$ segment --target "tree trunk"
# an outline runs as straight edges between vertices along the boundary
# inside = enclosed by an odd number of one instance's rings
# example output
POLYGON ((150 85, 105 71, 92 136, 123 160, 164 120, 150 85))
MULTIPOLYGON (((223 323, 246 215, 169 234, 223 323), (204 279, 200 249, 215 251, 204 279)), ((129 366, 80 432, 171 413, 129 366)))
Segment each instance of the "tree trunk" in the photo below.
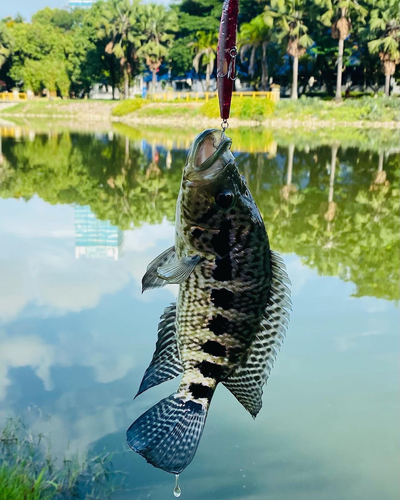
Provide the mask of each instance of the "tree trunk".
POLYGON ((124 68, 124 98, 127 99, 129 98, 129 74, 127 68, 124 68))
POLYGON ((156 71, 157 70, 152 70, 152 90, 153 94, 156 93, 157 78, 156 71))
POLYGON ((129 139, 126 135, 125 140, 125 164, 127 164, 129 163, 129 159, 130 147, 129 139))
POLYGON ((388 98, 390 95, 390 79, 391 75, 387 73, 385 73, 385 94, 388 98))
POLYGON ((383 152, 380 152, 379 155, 378 172, 382 172, 383 170, 384 156, 383 152))
POLYGON ((262 45, 262 69, 261 86, 262 90, 266 90, 268 79, 268 69, 266 57, 267 44, 265 41, 262 45))
POLYGON ((297 100, 298 98, 298 57, 294 55, 293 60, 293 78, 291 94, 291 99, 293 100, 297 100))
POLYGON ((210 64, 209 62, 206 66, 206 92, 209 92, 210 86, 210 64))
POLYGON ((328 202, 331 203, 333 202, 334 192, 334 186, 335 174, 337 158, 338 147, 336 146, 332 146, 331 153, 331 167, 329 185, 328 202))
POLYGON ((336 91, 335 100, 337 101, 341 101, 342 99, 341 86, 342 88, 342 71, 343 57, 344 45, 344 41, 343 39, 339 39, 339 47, 337 63, 337 78, 336 91))
POLYGON ((287 179, 287 183, 286 181, 287 186, 291 186, 292 182, 293 163, 294 155, 294 151, 295 147, 294 144, 290 144, 288 148, 288 160, 287 179))

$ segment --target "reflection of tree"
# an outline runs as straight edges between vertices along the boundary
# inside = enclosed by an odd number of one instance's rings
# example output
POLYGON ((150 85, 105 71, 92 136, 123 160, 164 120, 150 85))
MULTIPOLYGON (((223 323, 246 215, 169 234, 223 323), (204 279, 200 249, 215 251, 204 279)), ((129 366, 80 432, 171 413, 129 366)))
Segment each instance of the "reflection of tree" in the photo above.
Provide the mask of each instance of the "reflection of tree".
POLYGON ((37 194, 46 201, 53 203, 75 203, 89 206, 99 219, 107 220, 123 229, 146 222, 153 223, 159 222, 166 216, 172 220, 174 216, 176 195, 178 190, 181 172, 174 169, 156 175, 148 173, 148 162, 143 154, 137 149, 130 148, 130 143, 119 137, 105 143, 91 136, 62 134, 53 136, 37 136, 33 142, 18 143, 9 148, 6 155, 12 167, 0 187, 0 196, 5 197, 21 197, 28 199, 37 194))
MULTIPOLYGON (((282 200, 280 184, 270 183, 282 168, 278 157, 268 163, 261 184, 269 187, 256 198, 265 220, 272 247, 280 252, 294 252, 302 257, 305 263, 323 275, 339 276, 346 281, 353 281, 356 285, 356 296, 370 295, 381 298, 399 300, 399 222, 398 218, 399 190, 386 183, 370 190, 370 180, 376 160, 363 154, 357 166, 355 151, 342 151, 341 156, 342 167, 338 172, 336 159, 338 147, 332 147, 330 160, 331 166, 329 174, 324 170, 317 170, 318 175, 311 176, 307 171, 312 162, 311 158, 316 155, 326 164, 328 160, 326 147, 310 154, 298 152, 294 159, 292 178, 295 185, 299 186, 298 191, 287 199, 282 200), (299 187, 308 179, 313 180, 303 188, 299 187), (329 208, 335 202, 335 210, 329 208)), ((390 162, 390 174, 392 178, 399 173, 399 159, 392 155, 390 162)), ((255 186, 251 185, 252 191, 256 194, 255 186)))
MULTIPOLYGON (((237 164, 247 179, 265 220, 272 247, 278 251, 300 255, 305 263, 323 275, 337 276, 356 284, 356 296, 370 295, 388 299, 398 299, 399 259, 399 222, 398 218, 399 190, 396 181, 399 171, 399 159, 394 155, 387 155, 385 162, 385 183, 371 183, 378 164, 383 172, 383 161, 376 155, 353 148, 340 149, 340 169, 337 162, 338 145, 306 150, 279 148, 273 158, 264 153, 242 153, 237 156, 237 164), (282 188, 286 185, 297 187, 287 198, 282 198, 282 188)), ((12 142, 3 138, 3 154, 6 160, 0 169, 0 196, 29 198, 36 194, 50 203, 75 203, 89 206, 97 217, 125 229, 145 223, 158 223, 165 217, 174 221, 176 199, 187 150, 174 148, 171 143, 164 149, 157 146, 158 138, 145 147, 140 148, 140 141, 116 135, 110 141, 106 135, 99 139, 89 135, 65 134, 58 135, 37 135, 32 142, 12 142)))

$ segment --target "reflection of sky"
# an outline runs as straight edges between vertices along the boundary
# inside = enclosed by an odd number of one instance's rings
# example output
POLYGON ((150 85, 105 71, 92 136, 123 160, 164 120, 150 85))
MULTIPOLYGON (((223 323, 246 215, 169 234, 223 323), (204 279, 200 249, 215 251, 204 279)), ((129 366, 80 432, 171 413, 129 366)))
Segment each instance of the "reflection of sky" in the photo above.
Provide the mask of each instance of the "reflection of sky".
MULTIPOLYGON (((285 258, 292 279, 294 311, 288 335, 264 394, 264 408, 255 423, 225 388, 219 388, 214 399, 204 435, 195 460, 182 476, 182 492, 190 499, 255 499, 284 500, 394 499, 398 497, 397 474, 398 441, 395 436, 398 420, 397 392, 398 312, 392 303, 368 297, 353 299, 354 285, 333 277, 321 277, 303 265, 297 256, 288 254, 285 258)), ((51 206, 35 198, 29 202, 0 199, 0 417, 24 414, 35 430, 50 432, 53 450, 61 455, 66 449, 125 450, 124 431, 143 410, 175 390, 176 380, 154 389, 132 402, 132 398, 153 352, 159 315, 174 297, 175 290, 157 290, 140 295, 140 281, 149 261, 172 243, 174 229, 168 222, 155 226, 148 225, 125 233, 124 256, 122 260, 76 260, 74 254, 74 208, 66 206, 51 206), (35 417, 40 413, 52 416, 47 423, 35 417)), ((117 497, 165 499, 172 495, 172 478, 148 465, 137 454, 126 452, 115 456, 116 468, 129 471, 128 486, 134 490, 117 497)))

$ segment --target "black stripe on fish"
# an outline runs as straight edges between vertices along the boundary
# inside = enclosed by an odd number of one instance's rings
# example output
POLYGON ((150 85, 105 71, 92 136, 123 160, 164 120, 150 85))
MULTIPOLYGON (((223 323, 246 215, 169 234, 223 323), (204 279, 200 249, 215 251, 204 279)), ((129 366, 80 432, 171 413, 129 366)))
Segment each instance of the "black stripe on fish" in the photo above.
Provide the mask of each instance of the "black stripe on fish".
POLYGON ((204 377, 216 379, 214 380, 220 380, 221 376, 224 371, 224 366, 206 361, 202 361, 202 362, 197 364, 196 366, 204 377))
POLYGON ((217 211, 215 207, 213 205, 208 211, 204 213, 201 217, 197 219, 196 223, 200 224, 203 223, 207 223, 210 219, 216 215, 217 211))
POLYGON ((219 233, 214 235, 211 240, 211 244, 216 253, 221 256, 224 256, 229 253, 230 249, 230 231, 232 227, 232 223, 230 219, 229 219, 222 222, 221 224, 219 233))
POLYGON ((207 342, 202 345, 202 350, 206 353, 210 354, 217 357, 225 356, 226 354, 226 347, 219 343, 219 342, 208 340, 207 342))
POLYGON ((216 307, 219 307, 225 310, 228 310, 232 308, 234 295, 232 291, 231 291, 224 288, 220 289, 211 289, 211 299, 216 307))
POLYGON ((199 239, 202 235, 203 234, 203 230, 199 228, 195 228, 194 230, 193 228, 191 235, 192 233, 192 235, 195 239, 199 239))
POLYGON ((198 399, 205 398, 209 400, 210 400, 213 394, 214 390, 210 387, 197 383, 191 383, 189 387, 189 391, 190 391, 194 399, 198 399))
POLYGON ((218 336, 229 332, 230 327, 230 323, 228 319, 224 317, 219 314, 217 314, 217 316, 211 318, 208 323, 208 329, 216 335, 218 336))
POLYGON ((216 266, 214 270, 212 275, 215 280, 220 281, 228 281, 232 280, 232 264, 231 259, 228 253, 225 257, 221 258, 217 257, 215 262, 216 266))

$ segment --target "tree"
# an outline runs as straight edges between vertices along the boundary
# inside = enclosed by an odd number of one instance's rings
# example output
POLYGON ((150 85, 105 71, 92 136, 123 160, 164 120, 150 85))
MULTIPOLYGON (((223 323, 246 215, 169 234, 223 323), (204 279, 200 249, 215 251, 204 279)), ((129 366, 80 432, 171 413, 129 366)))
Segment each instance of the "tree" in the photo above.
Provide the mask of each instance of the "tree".
POLYGON ((325 12, 320 18, 321 22, 326 26, 331 26, 331 34, 333 39, 338 39, 337 75, 336 92, 335 99, 338 101, 342 100, 341 90, 342 86, 343 60, 344 42, 351 32, 352 25, 350 17, 352 13, 358 13, 360 22, 365 17, 367 10, 355 0, 323 0, 318 3, 326 8, 325 12))
POLYGON ((43 25, 38 22, 29 23, 14 23, 10 29, 15 41, 12 57, 12 65, 9 72, 10 76, 18 85, 22 85, 27 90, 32 90, 39 93, 46 88, 52 96, 58 91, 64 98, 69 94, 70 80, 67 69, 67 53, 69 42, 69 38, 63 35, 58 28, 54 27, 50 24, 43 25))
POLYGON ((108 0, 104 5, 104 9, 101 16, 100 27, 98 34, 100 38, 106 38, 109 40, 105 49, 106 53, 110 54, 114 54, 119 61, 124 75, 124 95, 125 99, 129 97, 129 82, 135 62, 137 59, 137 50, 139 49, 142 36, 139 29, 138 14, 138 0, 121 0, 108 0))
POLYGON ((218 41, 218 33, 209 31, 197 31, 197 41, 190 43, 195 54, 196 54, 193 60, 193 66, 198 74, 201 65, 206 67, 206 92, 208 92, 210 87, 210 78, 214 68, 218 41))
POLYGON ((11 33, 6 23, 0 20, 0 70, 4 64, 10 56, 12 52, 14 41, 11 33))
POLYGON ((400 12, 398 0, 378 0, 373 2, 373 8, 370 15, 369 28, 372 35, 376 37, 368 43, 369 51, 373 54, 378 52, 381 62, 383 72, 385 76, 385 95, 390 96, 390 77, 394 74, 396 66, 400 61, 400 53, 399 49, 400 43, 400 12))
POLYGON ((248 71, 251 77, 254 78, 255 66, 255 61, 257 50, 261 47, 262 51, 261 60, 261 68, 262 72, 261 77, 261 89, 266 90, 268 78, 267 51, 267 47, 270 40, 271 30, 271 26, 266 24, 263 15, 259 15, 249 22, 242 25, 240 30, 239 37, 240 56, 242 58, 247 51, 251 51, 248 71))
POLYGON ((143 57, 152 74, 152 89, 153 93, 156 91, 157 73, 164 59, 167 57, 169 48, 174 38, 173 32, 178 31, 177 18, 175 12, 168 10, 162 5, 147 4, 140 7, 140 28, 144 42, 138 51, 138 56, 143 57))
POLYGON ((312 46, 314 42, 308 34, 308 28, 305 23, 308 9, 306 2, 303 0, 271 0, 271 5, 265 8, 264 18, 267 25, 274 25, 278 40, 287 39, 287 53, 293 57, 293 79, 292 84, 291 99, 298 99, 298 60, 306 53, 306 49, 312 46))

